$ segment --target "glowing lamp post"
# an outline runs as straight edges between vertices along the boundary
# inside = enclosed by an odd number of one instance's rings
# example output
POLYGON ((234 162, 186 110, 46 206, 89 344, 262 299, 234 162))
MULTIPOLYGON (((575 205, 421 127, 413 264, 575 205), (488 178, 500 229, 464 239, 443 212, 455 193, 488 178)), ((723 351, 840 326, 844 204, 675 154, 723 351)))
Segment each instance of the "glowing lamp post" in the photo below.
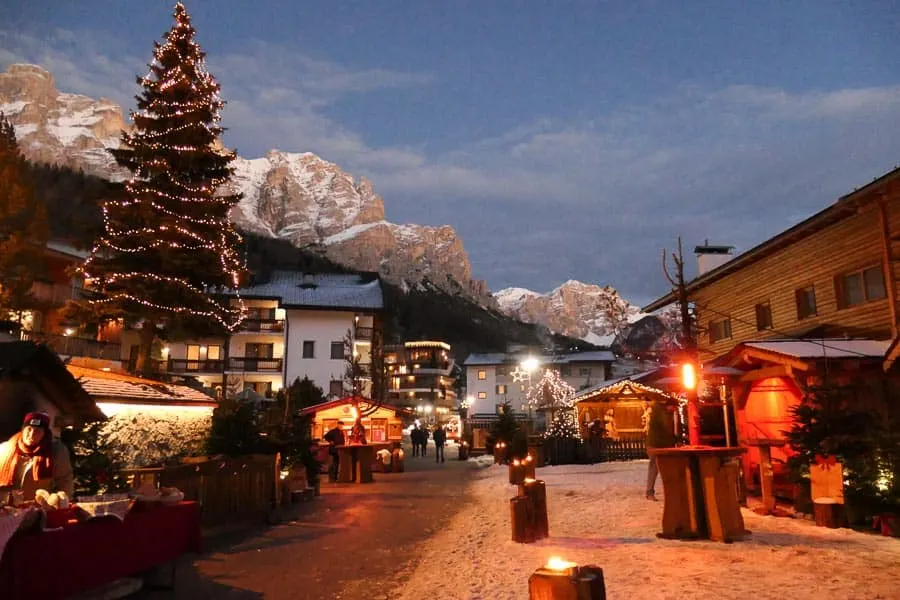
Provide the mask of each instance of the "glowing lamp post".
POLYGON ((694 362, 685 362, 682 366, 682 382, 687 398, 687 415, 689 439, 689 445, 694 446, 700 446, 700 425, 697 371, 694 362))
POLYGON ((580 566, 573 562, 566 561, 558 557, 551 557, 545 566, 540 568, 529 577, 529 600, 606 600, 605 582, 602 569, 595 566, 580 566))

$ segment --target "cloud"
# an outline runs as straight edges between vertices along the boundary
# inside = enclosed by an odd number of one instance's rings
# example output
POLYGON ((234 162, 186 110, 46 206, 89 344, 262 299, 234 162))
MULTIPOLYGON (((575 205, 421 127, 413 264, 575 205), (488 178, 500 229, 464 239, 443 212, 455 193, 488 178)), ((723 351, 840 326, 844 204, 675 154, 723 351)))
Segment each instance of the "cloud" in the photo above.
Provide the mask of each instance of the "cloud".
MULTIPOLYGON (((227 103, 223 123, 229 128, 225 140, 249 158, 271 149, 315 152, 355 174, 368 177, 385 200, 388 217, 396 221, 453 225, 462 237, 476 276, 486 278, 493 289, 513 285, 545 291, 570 278, 616 286, 627 297, 644 302, 667 289, 660 270, 660 252, 682 236, 688 250, 703 240, 736 245, 739 252, 781 231, 893 167, 900 148, 900 86, 801 91, 746 85, 712 89, 699 82, 686 82, 654 98, 634 100, 577 120, 545 115, 522 123, 497 136, 470 140, 440 153, 412 145, 377 146, 340 121, 338 104, 348 96, 375 93, 441 93, 439 74, 353 68, 262 41, 251 41, 229 53, 210 56, 210 71, 220 79, 227 103)), ((0 30, 0 65, 20 61, 36 62, 53 71, 60 89, 132 103, 134 74, 148 61, 112 39, 102 39, 90 33, 58 30, 48 36, 0 30)))

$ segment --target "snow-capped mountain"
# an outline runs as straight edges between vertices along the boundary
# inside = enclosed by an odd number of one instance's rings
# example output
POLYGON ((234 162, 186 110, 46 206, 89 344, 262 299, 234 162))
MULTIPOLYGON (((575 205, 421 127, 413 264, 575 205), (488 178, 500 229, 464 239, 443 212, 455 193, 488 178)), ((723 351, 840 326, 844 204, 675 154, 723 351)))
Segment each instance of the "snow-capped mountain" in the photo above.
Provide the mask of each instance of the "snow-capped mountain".
POLYGON ((494 294, 500 308, 505 313, 525 322, 541 324, 556 332, 603 346, 608 346, 631 324, 644 316, 637 307, 621 297, 615 289, 610 286, 602 287, 573 280, 569 280, 547 294, 541 294, 522 288, 506 288, 494 294))
MULTIPOLYGON (((426 277, 445 290, 470 294, 482 300, 490 299, 485 282, 472 280, 469 259, 455 230, 449 226, 434 227, 411 224, 399 225, 386 221, 383 202, 367 179, 356 179, 336 165, 309 153, 291 153, 273 150, 264 157, 255 159, 237 158, 233 186, 245 196, 232 212, 232 220, 239 229, 288 240, 298 246, 313 246, 332 259, 356 269, 380 272, 387 280, 406 285, 426 277)), ((14 125, 21 150, 30 161, 64 165, 112 180, 123 180, 128 174, 116 165, 107 149, 119 147, 121 131, 127 127, 121 107, 108 100, 58 92, 51 73, 36 65, 11 65, 5 73, 0 73, 0 109, 14 125)))

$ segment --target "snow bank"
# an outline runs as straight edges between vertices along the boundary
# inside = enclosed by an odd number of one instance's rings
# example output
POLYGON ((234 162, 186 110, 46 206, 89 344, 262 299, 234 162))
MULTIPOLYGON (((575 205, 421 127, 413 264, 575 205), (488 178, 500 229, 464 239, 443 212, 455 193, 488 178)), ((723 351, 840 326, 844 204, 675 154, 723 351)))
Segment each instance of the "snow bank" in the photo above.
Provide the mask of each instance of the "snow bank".
POLYGON ((422 549, 419 567, 398 595, 403 600, 428 598, 483 600, 526 599, 528 576, 554 554, 582 564, 595 564, 604 568, 608 598, 657 599, 797 599, 886 600, 900 595, 900 540, 846 530, 817 528, 810 521, 760 516, 744 510, 745 524, 753 533, 749 539, 729 545, 704 541, 689 542, 657 539, 664 503, 644 500, 643 493, 647 461, 540 468, 537 475, 547 483, 551 538, 534 544, 518 544, 511 542, 508 501, 515 489, 507 483, 507 467, 492 467, 481 470, 471 489, 472 503, 422 549))

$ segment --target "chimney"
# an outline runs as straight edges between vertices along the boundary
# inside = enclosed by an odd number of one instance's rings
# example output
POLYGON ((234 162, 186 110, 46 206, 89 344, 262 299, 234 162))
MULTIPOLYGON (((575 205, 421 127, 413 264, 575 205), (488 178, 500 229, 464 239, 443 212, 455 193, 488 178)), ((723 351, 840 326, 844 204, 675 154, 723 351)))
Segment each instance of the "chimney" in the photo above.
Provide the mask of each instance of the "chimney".
POLYGON ((733 246, 714 245, 710 245, 707 238, 702 246, 696 246, 694 251, 698 259, 698 277, 728 262, 732 257, 733 246))

